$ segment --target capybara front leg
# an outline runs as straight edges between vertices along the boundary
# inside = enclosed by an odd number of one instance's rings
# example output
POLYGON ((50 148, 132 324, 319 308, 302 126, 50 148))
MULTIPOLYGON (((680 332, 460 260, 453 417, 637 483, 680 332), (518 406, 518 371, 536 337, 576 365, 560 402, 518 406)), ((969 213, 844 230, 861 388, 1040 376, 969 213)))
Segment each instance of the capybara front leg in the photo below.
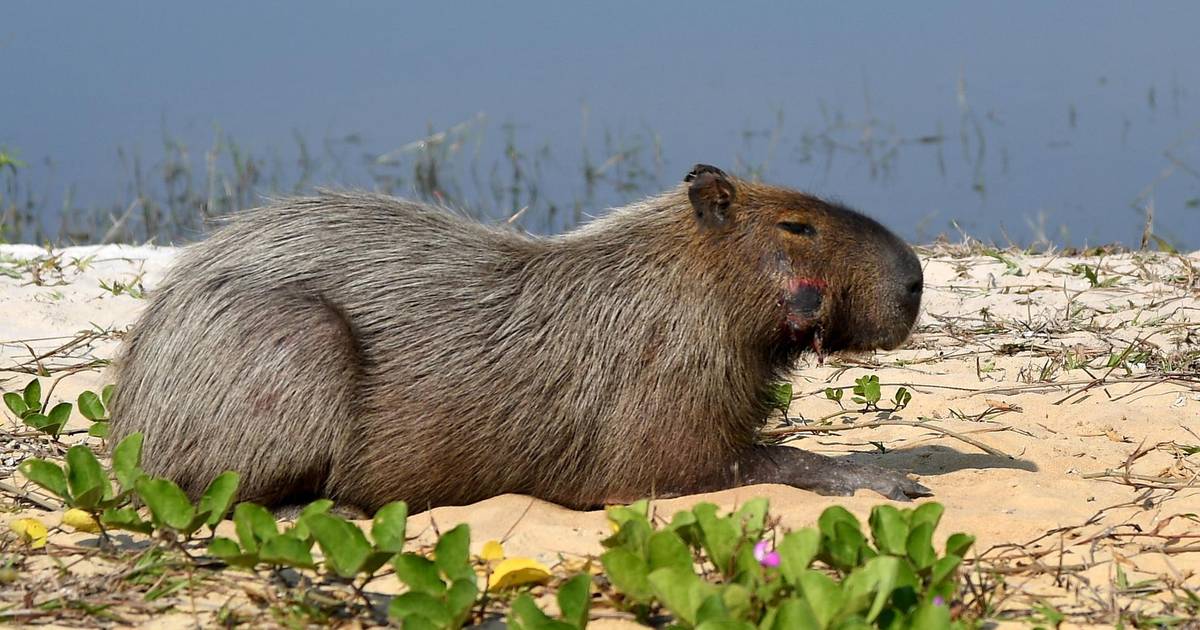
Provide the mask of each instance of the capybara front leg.
POLYGON ((866 464, 859 464, 832 458, 800 449, 784 446, 756 446, 738 465, 736 484, 778 483, 813 491, 819 494, 845 496, 851 495, 858 489, 871 489, 890 499, 907 502, 915 497, 932 496, 932 491, 900 472, 866 464))

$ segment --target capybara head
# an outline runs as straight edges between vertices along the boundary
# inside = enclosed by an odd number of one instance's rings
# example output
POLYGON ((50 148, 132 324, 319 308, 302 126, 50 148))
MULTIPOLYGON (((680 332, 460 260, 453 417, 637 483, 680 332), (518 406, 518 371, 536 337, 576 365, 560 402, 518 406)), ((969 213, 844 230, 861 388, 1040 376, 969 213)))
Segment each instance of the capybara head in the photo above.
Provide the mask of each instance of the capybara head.
POLYGON ((775 300, 764 308, 772 309, 780 344, 795 350, 812 349, 816 351, 891 349, 906 341, 918 315, 923 287, 923 273, 918 259, 910 247, 874 219, 800 192, 738 180, 712 166, 698 165, 686 176, 687 193, 702 234, 724 242, 728 252, 751 253, 775 300))

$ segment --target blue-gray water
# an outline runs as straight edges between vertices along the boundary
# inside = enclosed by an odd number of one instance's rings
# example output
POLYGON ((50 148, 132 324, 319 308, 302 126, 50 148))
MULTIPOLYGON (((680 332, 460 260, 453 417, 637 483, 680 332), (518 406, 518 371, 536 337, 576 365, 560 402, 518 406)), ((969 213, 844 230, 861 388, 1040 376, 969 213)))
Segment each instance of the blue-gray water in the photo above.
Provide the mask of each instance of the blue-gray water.
POLYGON ((280 156, 285 171, 294 167, 297 130, 318 149, 322 140, 359 134, 363 144, 337 147, 348 166, 326 163, 316 184, 368 184, 360 155, 386 153, 426 134, 486 114, 477 160, 486 176, 497 159, 502 174, 506 125, 529 155, 545 147, 542 194, 565 206, 586 196, 580 170, 585 146, 595 163, 606 160, 605 133, 644 148, 640 158, 654 176, 624 195, 607 188, 594 199, 600 207, 676 182, 694 161, 736 169, 765 164, 764 179, 836 197, 885 221, 910 239, 928 240, 957 221, 974 237, 1027 243, 1042 235, 1063 244, 1138 243, 1145 220, 1139 208, 1153 202, 1156 233, 1181 246, 1200 248, 1200 2, 821 3, 613 2, 588 3, 22 2, 0 4, 0 148, 16 150, 26 165, 20 173, 40 197, 49 225, 72 184, 74 207, 110 207, 129 203, 131 173, 116 151, 141 155, 151 171, 162 158, 164 130, 185 143, 199 169, 218 128, 251 153, 280 156))

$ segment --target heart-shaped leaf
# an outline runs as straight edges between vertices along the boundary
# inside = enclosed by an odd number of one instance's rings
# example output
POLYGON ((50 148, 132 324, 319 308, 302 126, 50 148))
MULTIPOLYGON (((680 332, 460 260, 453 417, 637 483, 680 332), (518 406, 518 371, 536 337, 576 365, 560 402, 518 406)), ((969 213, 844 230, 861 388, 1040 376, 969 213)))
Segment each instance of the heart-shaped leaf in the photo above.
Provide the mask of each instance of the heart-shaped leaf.
POLYGON ((40 459, 27 459, 19 465, 18 469, 26 478, 62 499, 67 500, 70 496, 66 477, 62 469, 56 464, 40 459))
POLYGON ((402 502, 394 502, 385 505, 376 512, 372 525, 372 537, 377 550, 394 553, 402 553, 405 542, 407 514, 407 505, 402 502))
POLYGON ((187 533, 195 518, 195 509, 185 493, 173 481, 163 478, 154 478, 144 477, 136 482, 135 489, 150 510, 152 519, 155 525, 161 527, 165 526, 177 531, 187 533))
POLYGON ((273 515, 263 507, 253 503, 244 502, 235 506, 233 518, 235 526, 235 531, 242 549, 250 553, 257 553, 263 543, 279 535, 278 528, 273 515))
POLYGON ((89 447, 85 445, 77 445, 68 449, 66 456, 66 475, 68 487, 76 507, 88 510, 95 510, 104 498, 112 495, 110 483, 99 462, 89 447))
POLYGON ((112 449, 112 470, 122 488, 126 490, 134 489, 137 480, 145 475, 141 468, 142 449, 144 437, 142 433, 138 432, 129 435, 123 439, 112 449))
POLYGON ((429 594, 436 597, 442 597, 448 588, 438 573, 437 565, 432 561, 422 556, 411 553, 402 553, 392 558, 392 564, 398 579, 408 586, 410 590, 429 594))
POLYGON ((19 418, 23 417, 29 409, 23 398, 20 394, 13 392, 8 392, 3 395, 3 399, 6 406, 13 414, 19 418))
POLYGON ((101 401, 100 397, 93 392, 89 391, 84 391, 77 397, 77 403, 80 413, 93 422, 106 419, 106 415, 104 406, 101 401))
POLYGON ((42 409, 41 400, 41 387, 39 379, 34 379, 27 384, 23 391, 23 400, 26 406, 32 410, 39 411, 42 409))
POLYGON ((320 546, 325 558, 325 565, 341 577, 347 579, 353 578, 362 568, 371 552, 371 546, 362 531, 356 526, 341 518, 329 514, 317 513, 306 518, 307 525, 320 546))
POLYGON ((263 563, 282 565, 298 568, 313 569, 315 564, 308 546, 304 541, 290 536, 278 535, 266 540, 259 549, 259 558, 263 563))
POLYGON ((239 483, 239 474, 233 471, 225 471, 212 480, 198 502, 197 516, 204 518, 204 523, 213 528, 224 519, 234 501, 239 483))

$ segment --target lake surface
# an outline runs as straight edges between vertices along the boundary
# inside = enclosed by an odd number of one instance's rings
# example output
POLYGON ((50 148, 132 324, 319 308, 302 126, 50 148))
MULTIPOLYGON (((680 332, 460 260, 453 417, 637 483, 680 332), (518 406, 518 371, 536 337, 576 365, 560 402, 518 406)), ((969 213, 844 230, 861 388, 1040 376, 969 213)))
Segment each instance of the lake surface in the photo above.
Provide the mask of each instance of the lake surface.
POLYGON ((696 161, 833 197, 879 218, 913 241, 967 234, 996 242, 1137 245, 1151 204, 1156 234, 1187 249, 1200 246, 1200 3, 797 3, 404 3, 230 2, 174 3, 64 1, 48 3, 4 2, 0 11, 0 146, 25 162, 15 177, 52 233, 63 209, 125 208, 135 197, 138 177, 157 184, 145 194, 164 194, 163 171, 186 163, 203 187, 206 153, 222 137, 221 168, 236 170, 229 149, 258 157, 269 174, 254 183, 253 192, 327 185, 377 186, 391 167, 395 192, 406 194, 416 187, 421 148, 408 143, 463 124, 443 140, 451 165, 438 172, 452 201, 501 216, 530 205, 522 221, 530 230, 553 231, 605 208, 676 183, 696 161))

